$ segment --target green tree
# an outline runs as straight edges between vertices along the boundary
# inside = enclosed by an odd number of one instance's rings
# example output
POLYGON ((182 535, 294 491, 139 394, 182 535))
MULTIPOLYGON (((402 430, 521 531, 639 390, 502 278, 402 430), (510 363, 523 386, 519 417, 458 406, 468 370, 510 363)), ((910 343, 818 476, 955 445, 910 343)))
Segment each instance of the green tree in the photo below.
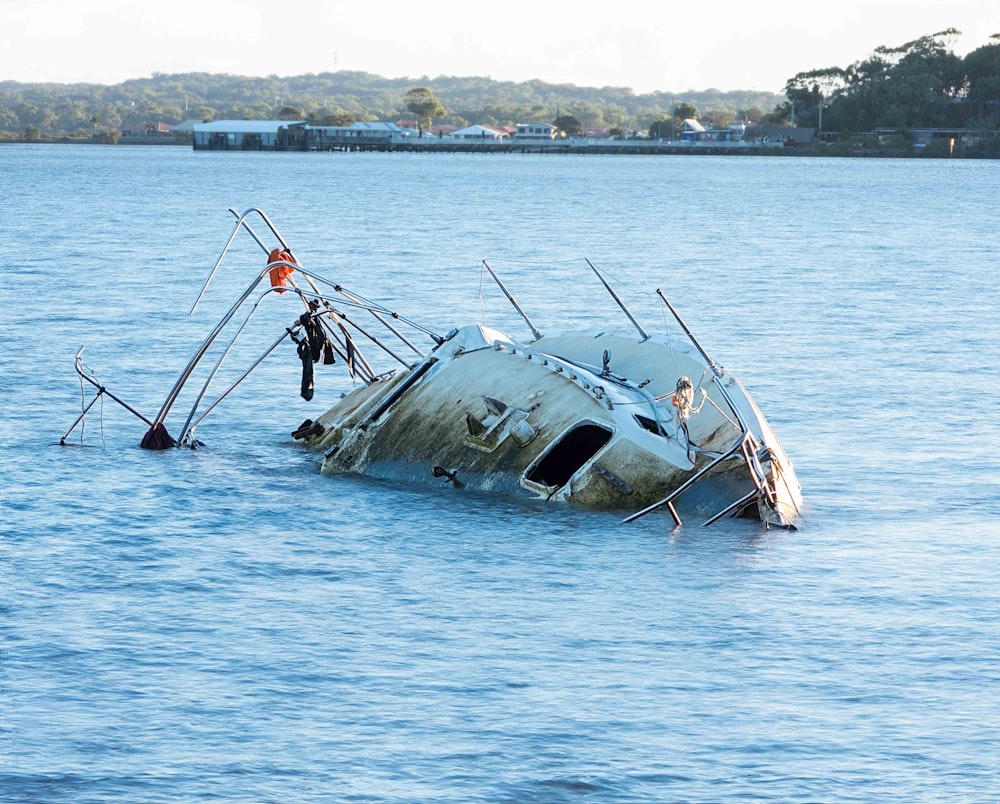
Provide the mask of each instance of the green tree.
POLYGON ((682 121, 688 119, 698 119, 698 109, 692 103, 686 102, 682 102, 675 106, 673 113, 674 117, 682 121))
POLYGON ((11 131, 17 128, 19 122, 17 116, 14 111, 0 104, 0 130, 11 131))
POLYGON ((967 97, 972 102, 980 105, 992 102, 994 104, 1000 103, 1000 33, 990 37, 997 42, 979 48, 969 53, 964 59, 963 70, 968 83, 967 97))
POLYGON ((821 129, 830 127, 822 121, 823 112, 829 100, 843 90, 847 82, 847 74, 843 69, 836 67, 826 68, 800 72, 786 83, 785 93, 789 100, 797 124, 813 126, 821 129))
POLYGON ((16 105, 14 109, 21 123, 26 126, 36 126, 41 128, 41 124, 43 113, 42 109, 33 101, 22 101, 16 105))
POLYGON ((323 108, 311 113, 308 118, 310 125, 329 126, 349 126, 356 122, 356 118, 354 114, 341 109, 337 109, 323 108))
POLYGON ((562 114, 555 119, 554 124, 558 130, 569 136, 578 136, 582 135, 584 128, 582 122, 575 116, 571 114, 562 114))
POLYGON ((430 126, 434 117, 439 117, 446 114, 447 110, 429 87, 418 87, 407 92, 404 96, 405 108, 414 116, 421 127, 426 128, 430 126))
POLYGON ((733 113, 725 110, 717 110, 710 112, 706 112, 703 117, 703 121, 707 127, 715 129, 724 129, 733 121, 734 117, 733 113))
POLYGON ((102 104, 102 105, 99 113, 104 127, 106 131, 120 131, 122 127, 122 119, 115 104, 102 104))
POLYGON ((672 118, 663 117, 653 122, 649 127, 648 133, 651 138, 656 139, 671 140, 675 138, 676 130, 675 120, 672 118))
MULTIPOLYGON (((825 130, 869 131, 877 127, 909 128, 960 125, 977 111, 962 98, 970 86, 969 64, 956 56, 948 49, 948 41, 959 33, 954 29, 948 29, 893 47, 881 46, 869 57, 846 68, 835 67, 799 73, 786 84, 785 91, 799 124, 821 126, 825 130)), ((987 58, 986 75, 991 72, 987 58)))
POLYGON ((771 113, 764 115, 760 118, 762 123, 778 126, 786 126, 791 124, 792 112, 792 106, 791 102, 785 102, 775 106, 771 113))

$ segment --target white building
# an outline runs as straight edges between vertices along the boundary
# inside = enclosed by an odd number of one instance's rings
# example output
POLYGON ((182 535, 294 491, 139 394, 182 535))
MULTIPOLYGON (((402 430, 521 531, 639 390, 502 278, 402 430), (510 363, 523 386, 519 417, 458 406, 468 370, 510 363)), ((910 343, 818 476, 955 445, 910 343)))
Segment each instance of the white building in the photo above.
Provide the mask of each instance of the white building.
POLYGON ((468 141, 480 141, 499 142, 503 140, 506 134, 497 130, 479 125, 473 125, 466 128, 454 131, 448 136, 453 139, 468 141))
POLYGON ((288 145, 296 139, 296 128, 301 132, 306 125, 305 121, 249 120, 220 120, 207 123, 196 123, 193 127, 193 146, 197 150, 274 150, 280 145, 288 145))
POLYGON ((517 140, 551 140, 555 139, 557 132, 556 126, 549 124, 536 122, 525 124, 517 124, 515 138, 517 140))

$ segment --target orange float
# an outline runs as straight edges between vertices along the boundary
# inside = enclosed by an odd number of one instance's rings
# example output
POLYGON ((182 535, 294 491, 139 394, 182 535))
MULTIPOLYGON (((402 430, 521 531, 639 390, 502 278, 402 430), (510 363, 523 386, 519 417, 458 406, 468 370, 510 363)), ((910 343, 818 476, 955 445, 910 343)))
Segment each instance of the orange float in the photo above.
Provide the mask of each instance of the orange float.
MULTIPOLYGON (((271 286, 278 289, 278 293, 283 293, 287 282, 294 273, 295 269, 292 265, 276 265, 269 270, 269 275, 271 286)), ((268 260, 268 264, 277 263, 295 263, 294 259, 290 253, 279 248, 275 248, 269 253, 268 260)))

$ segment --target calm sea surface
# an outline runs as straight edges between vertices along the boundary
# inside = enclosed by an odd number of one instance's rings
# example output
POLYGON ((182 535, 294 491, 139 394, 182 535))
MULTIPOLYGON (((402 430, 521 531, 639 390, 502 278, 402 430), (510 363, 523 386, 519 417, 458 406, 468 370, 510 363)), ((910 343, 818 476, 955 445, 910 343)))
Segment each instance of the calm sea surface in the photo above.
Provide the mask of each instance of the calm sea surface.
MULTIPOLYGON (((0 802, 433 802, 1000 801, 1000 162, 696 157, 196 153, 182 147, 0 146, 0 240, 6 253, 0 311, 0 802), (794 533, 729 519, 709 528, 655 514, 624 526, 620 515, 318 475, 316 459, 288 436, 351 385, 339 371, 320 370, 312 404, 299 399, 295 351, 286 343, 199 427, 204 449, 150 453, 137 448, 145 426, 108 399, 60 446, 84 399, 72 363, 78 349, 100 383, 150 417, 196 346, 265 259, 251 240, 239 240, 194 316, 187 313, 233 226, 230 208, 266 210, 307 267, 441 331, 476 320, 526 333, 496 288, 483 283, 479 261, 489 258, 543 332, 581 326, 628 330, 628 324, 579 259, 602 266, 647 329, 673 331, 653 291, 661 287, 714 357, 741 378, 777 430, 805 488, 806 524, 794 533)), ((263 350, 299 312, 271 295, 251 357, 263 350)))

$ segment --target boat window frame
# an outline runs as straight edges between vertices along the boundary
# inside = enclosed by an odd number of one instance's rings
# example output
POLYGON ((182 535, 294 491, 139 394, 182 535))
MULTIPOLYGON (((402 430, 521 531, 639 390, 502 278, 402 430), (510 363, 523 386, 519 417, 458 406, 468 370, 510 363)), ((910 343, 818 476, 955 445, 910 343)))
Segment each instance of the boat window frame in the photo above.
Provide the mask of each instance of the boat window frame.
POLYGON ((611 422, 590 418, 585 418, 575 422, 564 430, 546 446, 544 450, 530 463, 521 475, 521 482, 525 487, 539 490, 551 495, 570 484, 573 478, 595 461, 614 439, 618 429, 611 422), (558 473, 557 480, 566 477, 562 482, 553 483, 547 482, 547 477, 534 478, 533 474, 539 471, 544 464, 551 459, 554 453, 580 449, 580 445, 567 444, 566 440, 578 431, 585 428, 591 430, 600 430, 608 436, 592 451, 585 447, 589 454, 581 461, 571 461, 576 465, 572 471, 567 473, 564 468, 558 473))

